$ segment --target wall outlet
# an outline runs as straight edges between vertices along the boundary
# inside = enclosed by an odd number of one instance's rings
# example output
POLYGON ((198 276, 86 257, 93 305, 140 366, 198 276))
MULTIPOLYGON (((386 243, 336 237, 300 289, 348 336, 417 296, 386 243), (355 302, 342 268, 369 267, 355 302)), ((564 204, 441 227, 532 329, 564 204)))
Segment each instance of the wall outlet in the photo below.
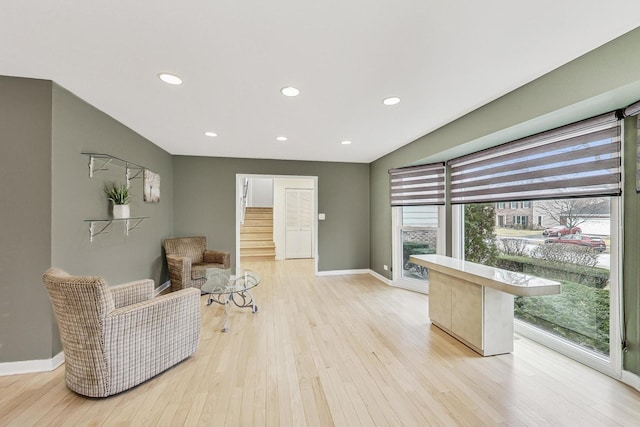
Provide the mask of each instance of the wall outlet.
POLYGON ((388 265, 383 265, 383 269, 386 271, 390 270, 389 269, 388 265))

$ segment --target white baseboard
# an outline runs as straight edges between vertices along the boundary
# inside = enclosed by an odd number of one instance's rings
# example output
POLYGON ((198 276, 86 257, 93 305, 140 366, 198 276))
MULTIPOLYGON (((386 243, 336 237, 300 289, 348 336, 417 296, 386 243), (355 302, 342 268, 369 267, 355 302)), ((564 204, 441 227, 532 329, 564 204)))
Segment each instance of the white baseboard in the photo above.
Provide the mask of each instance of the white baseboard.
POLYGON ((370 270, 366 269, 356 269, 352 270, 341 270, 325 271, 321 271, 317 272, 316 276, 325 276, 344 275, 365 274, 369 273, 370 270))
POLYGON ((636 374, 629 371, 623 370, 622 373, 620 380, 624 383, 630 386, 639 391, 640 391, 640 377, 636 374))
POLYGON ((154 297, 155 297, 162 293, 162 292, 170 287, 170 281, 167 281, 157 288, 154 289, 154 294, 153 292, 154 297))
POLYGON ((377 279, 390 286, 393 286, 393 282, 389 279, 372 270, 369 270, 368 273, 377 279))
POLYGON ((0 376, 6 376, 11 375, 31 373, 51 371, 57 368, 64 363, 64 353, 62 352, 50 359, 21 361, 13 362, 0 363, 0 376))

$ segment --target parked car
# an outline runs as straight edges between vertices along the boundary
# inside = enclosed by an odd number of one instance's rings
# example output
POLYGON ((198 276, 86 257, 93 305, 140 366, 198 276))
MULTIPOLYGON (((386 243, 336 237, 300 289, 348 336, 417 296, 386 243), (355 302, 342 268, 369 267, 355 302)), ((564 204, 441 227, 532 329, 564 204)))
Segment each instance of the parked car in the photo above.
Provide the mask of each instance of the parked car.
POLYGON ((556 226, 552 227, 548 227, 543 230, 542 234, 546 236, 555 236, 559 237, 564 235, 581 233, 582 231, 580 227, 573 227, 570 229, 565 226, 556 226))
POLYGON ((592 248, 599 252, 604 252, 606 249, 606 244, 602 238, 598 237, 579 234, 573 234, 555 238, 549 238, 545 240, 545 243, 556 243, 571 244, 588 247, 592 248))

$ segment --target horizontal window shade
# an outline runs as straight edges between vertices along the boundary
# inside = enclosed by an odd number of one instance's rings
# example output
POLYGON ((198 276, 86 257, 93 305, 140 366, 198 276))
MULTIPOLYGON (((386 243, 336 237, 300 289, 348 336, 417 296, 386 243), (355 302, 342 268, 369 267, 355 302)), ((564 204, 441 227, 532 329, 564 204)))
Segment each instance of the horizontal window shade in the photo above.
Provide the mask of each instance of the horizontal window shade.
POLYGON ((389 170, 390 178, 391 204, 393 206, 440 205, 444 204, 445 174, 445 167, 444 163, 430 164, 389 170))
POLYGON ((600 116, 448 161, 451 168, 451 203, 467 203, 599 196, 604 195, 619 195, 621 191, 620 125, 613 112, 600 116))
POLYGON ((640 113, 640 101, 637 102, 628 106, 624 109, 624 116, 626 117, 635 115, 639 113, 640 113))

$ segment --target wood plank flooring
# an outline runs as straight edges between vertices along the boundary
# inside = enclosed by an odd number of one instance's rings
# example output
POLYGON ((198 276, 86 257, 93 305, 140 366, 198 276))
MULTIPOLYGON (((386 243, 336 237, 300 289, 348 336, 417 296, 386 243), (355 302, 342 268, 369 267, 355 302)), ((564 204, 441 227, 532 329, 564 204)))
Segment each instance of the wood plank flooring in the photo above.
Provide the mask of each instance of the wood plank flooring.
POLYGON ((307 260, 248 263, 244 265, 261 273, 264 281, 253 291, 260 309, 257 313, 233 308, 229 333, 221 333, 225 310, 220 305, 206 307, 206 297, 202 297, 202 329, 200 347, 194 356, 132 390, 104 399, 87 399, 68 390, 64 383, 64 365, 53 372, 0 377, 0 426, 117 425, 150 426, 156 425, 259 426, 588 426, 640 425, 640 392, 523 338, 516 339, 514 354, 483 358, 428 323, 426 296, 386 286, 368 275, 313 277, 313 261, 307 260))

